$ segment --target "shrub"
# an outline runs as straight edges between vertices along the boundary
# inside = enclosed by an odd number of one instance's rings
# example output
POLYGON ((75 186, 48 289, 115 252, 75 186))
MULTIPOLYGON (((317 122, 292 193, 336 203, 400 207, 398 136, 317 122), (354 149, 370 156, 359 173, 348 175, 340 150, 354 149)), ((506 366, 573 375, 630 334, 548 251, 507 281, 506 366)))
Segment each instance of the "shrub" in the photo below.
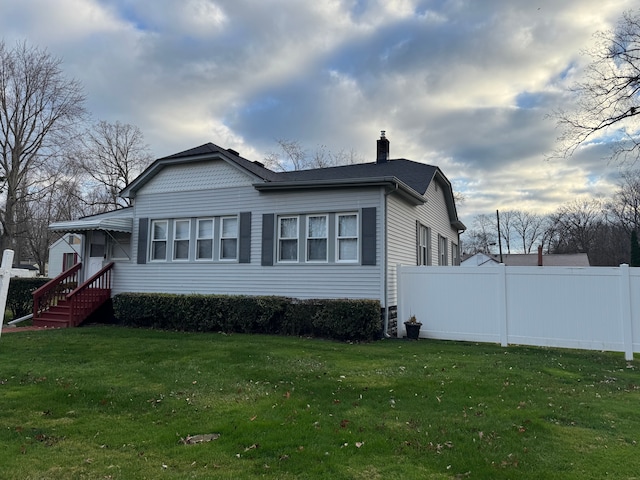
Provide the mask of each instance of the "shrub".
POLYGON ((12 277, 9 283, 7 302, 7 306, 11 311, 14 319, 25 316, 33 311, 33 292, 46 283, 51 279, 41 277, 37 278, 28 278, 12 277))
POLYGON ((291 335, 306 335, 345 340, 372 340, 381 329, 380 305, 378 301, 368 300, 296 300, 283 297, 264 296, 189 295, 150 293, 124 293, 115 296, 113 300, 114 315, 119 323, 130 326, 187 331, 213 331, 291 335))

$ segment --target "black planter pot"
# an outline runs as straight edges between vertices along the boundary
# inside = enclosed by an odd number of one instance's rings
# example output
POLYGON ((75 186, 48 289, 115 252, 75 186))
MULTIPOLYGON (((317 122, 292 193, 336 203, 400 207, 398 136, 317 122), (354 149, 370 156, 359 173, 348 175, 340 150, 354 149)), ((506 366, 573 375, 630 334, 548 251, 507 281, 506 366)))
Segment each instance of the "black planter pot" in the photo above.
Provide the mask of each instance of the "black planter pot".
POLYGON ((408 340, 409 339, 413 339, 417 340, 419 338, 419 334, 420 330, 422 324, 418 322, 417 323, 405 322, 406 331, 408 340))

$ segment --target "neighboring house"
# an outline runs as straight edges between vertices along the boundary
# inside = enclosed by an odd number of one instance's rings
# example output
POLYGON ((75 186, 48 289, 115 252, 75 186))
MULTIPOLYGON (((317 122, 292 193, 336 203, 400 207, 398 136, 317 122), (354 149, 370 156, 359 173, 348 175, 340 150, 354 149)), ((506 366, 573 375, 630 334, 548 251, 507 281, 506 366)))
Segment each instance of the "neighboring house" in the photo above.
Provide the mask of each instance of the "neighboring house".
POLYGON ((54 278, 81 260, 83 244, 81 235, 67 233, 49 246, 49 258, 47 272, 48 278, 54 278))
POLYGON ((51 224, 52 230, 85 234, 83 276, 84 280, 108 262, 116 262, 112 272, 112 294, 124 292, 150 292, 261 295, 278 295, 296 298, 347 298, 380 300, 385 316, 385 329, 388 325, 389 311, 396 306, 396 265, 459 265, 459 234, 466 228, 458 219, 451 184, 438 167, 403 159, 389 160, 389 142, 383 135, 378 141, 377 160, 372 163, 277 173, 242 157, 236 152, 210 143, 157 160, 121 192, 121 196, 132 200, 132 207, 74 221, 51 224))
MULTIPOLYGON (((507 266, 558 266, 581 267, 589 267, 590 265, 588 257, 586 253, 567 254, 543 254, 541 248, 537 254, 502 254, 502 262, 507 266)), ((479 252, 465 258, 461 262, 461 266, 495 266, 501 264, 499 255, 490 255, 479 252)))
POLYGON ((39 270, 36 266, 28 264, 13 264, 11 270, 11 277, 32 278, 38 277, 39 270))
POLYGON ((477 252, 477 253, 463 257, 463 258, 460 264, 462 266, 492 266, 499 265, 500 261, 493 256, 481 252, 477 252))
POLYGON ((508 266, 556 266, 579 267, 589 267, 590 265, 588 257, 586 253, 565 254, 542 254, 541 250, 536 254, 503 254, 503 262, 508 266))

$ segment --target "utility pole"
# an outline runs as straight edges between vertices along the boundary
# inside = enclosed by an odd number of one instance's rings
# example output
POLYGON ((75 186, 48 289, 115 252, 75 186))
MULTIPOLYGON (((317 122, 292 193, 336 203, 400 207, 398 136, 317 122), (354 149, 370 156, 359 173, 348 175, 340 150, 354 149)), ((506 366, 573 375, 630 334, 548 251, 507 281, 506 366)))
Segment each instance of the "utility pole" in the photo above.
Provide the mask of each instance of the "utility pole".
POLYGON ((501 240, 500 221, 499 212, 500 211, 496 210, 497 222, 498 239, 499 251, 500 259, 500 263, 503 263, 502 247, 501 240))

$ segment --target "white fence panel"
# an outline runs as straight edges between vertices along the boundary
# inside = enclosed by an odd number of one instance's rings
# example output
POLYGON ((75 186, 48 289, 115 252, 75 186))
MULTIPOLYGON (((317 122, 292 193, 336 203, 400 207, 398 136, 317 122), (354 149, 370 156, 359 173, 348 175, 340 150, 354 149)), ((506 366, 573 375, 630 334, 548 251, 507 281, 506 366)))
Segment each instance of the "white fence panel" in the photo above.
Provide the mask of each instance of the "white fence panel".
POLYGON ((506 267, 502 265, 496 268, 458 267, 398 267, 398 337, 406 335, 403 321, 414 315, 422 322, 421 337, 456 340, 523 344, 529 345, 600 350, 623 351, 629 360, 640 348, 640 268, 632 269, 625 265, 616 268, 524 267, 506 267))
POLYGON ((3 251, 2 261, 0 268, 0 312, 2 312, 2 318, 0 318, 0 336, 2 331, 2 327, 4 322, 4 315, 7 299, 12 266, 14 255, 14 250, 7 249, 3 251))

